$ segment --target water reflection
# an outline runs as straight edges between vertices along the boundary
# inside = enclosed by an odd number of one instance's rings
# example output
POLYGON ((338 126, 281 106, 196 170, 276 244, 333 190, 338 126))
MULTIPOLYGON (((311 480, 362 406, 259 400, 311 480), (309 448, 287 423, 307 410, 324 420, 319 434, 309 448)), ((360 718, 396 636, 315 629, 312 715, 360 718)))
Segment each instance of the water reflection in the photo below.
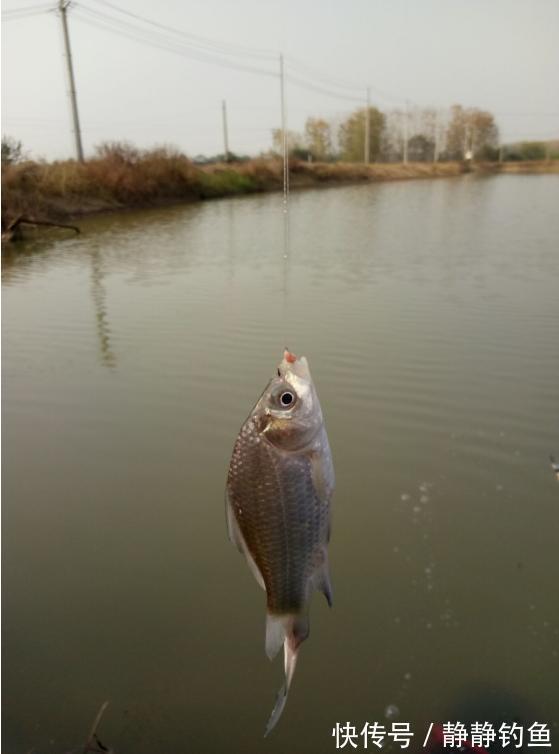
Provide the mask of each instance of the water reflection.
POLYGON ((94 247, 90 253, 91 265, 91 290, 95 313, 97 333, 101 357, 101 361, 103 365, 112 368, 116 366, 116 357, 111 347, 110 336, 110 328, 108 318, 108 310, 106 302, 106 292, 103 280, 104 280, 103 257, 101 252, 98 247, 94 247))

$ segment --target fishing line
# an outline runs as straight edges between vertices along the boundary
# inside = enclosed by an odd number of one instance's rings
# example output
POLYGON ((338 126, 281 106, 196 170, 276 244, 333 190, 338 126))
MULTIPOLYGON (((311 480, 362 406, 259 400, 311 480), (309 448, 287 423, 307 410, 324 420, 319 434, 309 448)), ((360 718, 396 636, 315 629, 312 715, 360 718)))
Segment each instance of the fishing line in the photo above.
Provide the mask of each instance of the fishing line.
POLYGON ((284 58, 280 53, 280 72, 281 106, 282 140, 283 162, 283 279, 282 302, 282 324, 283 328, 284 344, 287 344, 287 294, 289 254, 290 249, 289 226, 289 164, 288 141, 287 122, 285 93, 284 58))

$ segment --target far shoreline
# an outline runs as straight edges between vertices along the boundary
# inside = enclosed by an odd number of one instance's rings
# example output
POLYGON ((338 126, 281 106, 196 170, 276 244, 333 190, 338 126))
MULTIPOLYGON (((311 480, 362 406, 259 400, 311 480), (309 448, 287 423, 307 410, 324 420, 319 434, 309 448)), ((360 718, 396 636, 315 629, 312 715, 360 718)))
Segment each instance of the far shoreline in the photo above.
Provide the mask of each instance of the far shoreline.
MULTIPOLYGON (((10 233, 10 225, 17 221, 65 223, 92 215, 193 203, 199 201, 260 193, 277 192, 283 190, 283 169, 280 159, 256 159, 245 162, 225 163, 197 166, 180 155, 156 153, 135 162, 115 158, 95 159, 80 163, 73 161, 49 163, 26 162, 4 167, 2 178, 2 221, 3 241, 19 241, 23 233, 10 233)), ((290 190, 344 186, 390 181, 456 177, 470 173, 484 175, 529 175, 559 173, 559 160, 508 162, 373 163, 369 165, 354 163, 325 163, 294 160, 290 162, 290 190)))

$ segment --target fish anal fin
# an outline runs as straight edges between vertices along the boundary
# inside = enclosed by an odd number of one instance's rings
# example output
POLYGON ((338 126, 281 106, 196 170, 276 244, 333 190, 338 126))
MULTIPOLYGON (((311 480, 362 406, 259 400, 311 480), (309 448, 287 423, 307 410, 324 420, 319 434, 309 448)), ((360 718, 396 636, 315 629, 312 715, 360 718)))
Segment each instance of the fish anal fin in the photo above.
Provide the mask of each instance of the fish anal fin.
POLYGON ((284 642, 286 637, 286 623, 287 617, 283 615, 275 615, 267 612, 266 619, 266 637, 265 642, 266 654, 270 660, 274 659, 278 653, 284 642))

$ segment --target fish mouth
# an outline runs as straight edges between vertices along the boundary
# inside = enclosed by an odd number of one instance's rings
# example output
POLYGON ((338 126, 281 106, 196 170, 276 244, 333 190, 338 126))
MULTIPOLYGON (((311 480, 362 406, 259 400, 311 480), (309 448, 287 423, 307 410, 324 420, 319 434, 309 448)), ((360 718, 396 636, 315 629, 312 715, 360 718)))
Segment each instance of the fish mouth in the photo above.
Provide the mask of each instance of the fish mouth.
POLYGON ((285 349, 283 355, 283 359, 279 367, 279 371, 283 377, 287 377, 287 375, 291 374, 302 380, 309 382, 311 381, 311 376, 307 360, 305 356, 298 357, 286 348, 285 349))

